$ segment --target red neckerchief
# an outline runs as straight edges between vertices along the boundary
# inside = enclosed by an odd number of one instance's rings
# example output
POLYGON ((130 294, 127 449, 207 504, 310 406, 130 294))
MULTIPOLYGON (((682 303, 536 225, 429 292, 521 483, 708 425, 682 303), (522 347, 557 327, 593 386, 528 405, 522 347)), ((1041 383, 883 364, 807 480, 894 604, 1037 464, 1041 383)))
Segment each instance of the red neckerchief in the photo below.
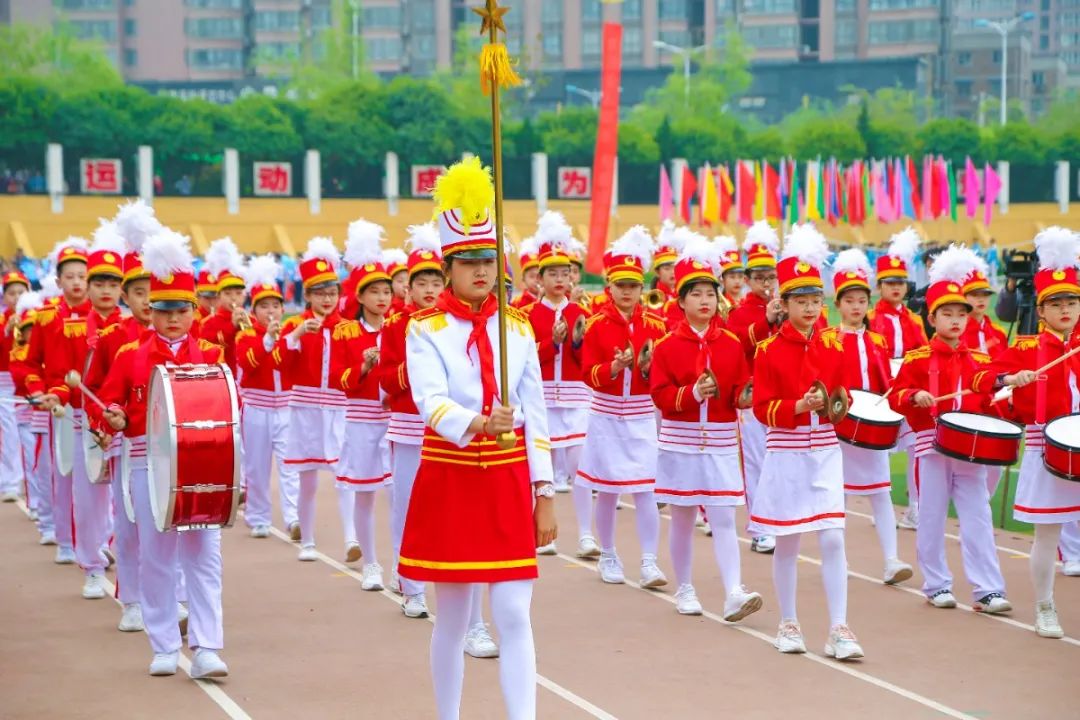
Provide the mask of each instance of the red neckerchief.
POLYGON ((62 317, 74 316, 85 317, 91 312, 92 306, 89 300, 85 300, 80 305, 74 306, 67 303, 66 299, 61 298, 58 304, 58 314, 62 317), (65 315, 65 310, 67 314, 65 315))
POLYGON ((875 311, 885 314, 901 317, 905 314, 904 312, 907 308, 901 303, 900 308, 895 307, 894 305, 885 300, 879 300, 875 307, 875 311))
POLYGON ((96 348, 99 330, 121 321, 122 318, 120 308, 116 306, 108 316, 103 318, 97 311, 91 311, 87 317, 87 347, 92 350, 96 348))
MULTIPOLYGON (((322 323, 320 329, 333 329, 341 320, 341 316, 336 310, 322 318, 322 323)), ((305 319, 318 319, 318 317, 309 309, 303 313, 302 318, 305 319)))
MULTIPOLYGON (((956 377, 952 380, 959 380, 962 376, 962 370, 958 365, 964 358, 970 356, 970 351, 961 338, 956 347, 953 347, 936 336, 929 343, 931 353, 929 367, 929 393, 936 398, 941 395, 940 378, 943 361, 956 370, 956 377)), ((935 403, 930 410, 932 416, 936 417, 940 412, 939 403, 935 403)), ((956 387, 950 386, 945 394, 950 394, 956 391, 956 387)), ((961 398, 956 398, 948 402, 956 404, 961 398)))
POLYGON ((635 305, 632 316, 628 321, 612 300, 601 306, 599 312, 619 326, 625 329, 628 340, 635 352, 639 350, 644 343, 643 333, 644 329, 643 307, 639 304, 635 305))
POLYGON ((496 296, 493 292, 484 300, 479 311, 474 311, 471 306, 460 299, 448 288, 436 299, 436 307, 451 315, 472 325, 465 351, 467 356, 471 347, 475 346, 479 357, 483 399, 483 407, 488 408, 492 407, 498 394, 498 388, 495 377, 493 348, 487 332, 487 322, 498 310, 499 304, 496 296))
POLYGON ((678 324, 672 332, 674 336, 685 339, 696 344, 698 348, 698 352, 695 362, 695 375, 699 376, 708 365, 710 344, 723 336, 723 324, 718 315, 714 316, 703 334, 699 335, 685 318, 678 324))

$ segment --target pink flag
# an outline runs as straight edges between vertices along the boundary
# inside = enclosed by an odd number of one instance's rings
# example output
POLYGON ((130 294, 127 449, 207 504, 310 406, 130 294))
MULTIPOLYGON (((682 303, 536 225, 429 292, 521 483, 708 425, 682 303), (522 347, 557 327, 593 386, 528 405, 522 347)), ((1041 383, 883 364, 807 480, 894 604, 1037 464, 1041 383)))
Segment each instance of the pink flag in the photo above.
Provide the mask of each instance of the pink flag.
POLYGON ((984 225, 988 227, 990 224, 993 204, 997 199, 1001 189, 1001 181, 999 176, 988 162, 984 169, 984 225))
POLYGON ((665 164, 661 164, 659 186, 659 195, 660 217, 661 221, 671 219, 674 213, 674 209, 673 190, 665 164))
POLYGON ((948 164, 940 155, 935 162, 937 178, 936 181, 939 193, 940 212, 938 216, 951 214, 951 207, 950 184, 948 174, 948 164))
POLYGON ((963 180, 966 215, 969 218, 974 218, 977 212, 979 201, 979 184, 976 169, 969 156, 965 160, 964 182, 963 180))
POLYGON ((871 180, 874 204, 874 208, 879 222, 884 223, 890 223, 894 221, 894 214, 893 205, 888 193, 883 185, 882 172, 887 172, 888 165, 886 164, 871 171, 871 180))
POLYGON ((932 178, 933 162, 932 158, 924 156, 923 160, 922 177, 922 220, 928 220, 933 219, 932 198, 932 188, 933 182, 932 178))

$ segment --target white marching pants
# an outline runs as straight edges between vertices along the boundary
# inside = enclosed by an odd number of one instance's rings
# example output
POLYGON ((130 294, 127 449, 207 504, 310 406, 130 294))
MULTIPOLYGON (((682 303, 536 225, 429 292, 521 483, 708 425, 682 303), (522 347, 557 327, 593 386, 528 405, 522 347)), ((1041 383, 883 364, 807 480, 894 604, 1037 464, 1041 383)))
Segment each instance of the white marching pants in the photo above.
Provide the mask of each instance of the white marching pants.
MULTIPOLYGON (((0 403, 0 494, 13 493, 21 494, 23 490, 23 483, 27 479, 21 454, 21 447, 19 427, 16 417, 16 409, 13 404, 5 403, 0 403)), ((5 399, 13 399, 15 395, 8 393, 3 395, 5 399)))
MULTIPOLYGON (((391 519, 392 549, 393 553, 393 567, 397 567, 404 527, 413 486, 420 461, 421 446, 392 441, 390 446, 393 483, 391 489, 393 496, 391 519)), ((424 593, 424 583, 400 577, 401 588, 404 595, 408 596, 424 593)))
POLYGON ((149 487, 146 470, 145 466, 131 470, 131 489, 138 530, 142 615, 151 646, 155 654, 178 651, 182 645, 177 616, 178 563, 183 571, 189 603, 188 638, 190 648, 223 649, 222 578, 222 565, 220 549, 220 529, 159 532, 155 525, 149 499, 149 487))
POLYGON ((56 538, 58 546, 69 549, 73 548, 73 527, 74 523, 72 502, 72 474, 61 474, 57 467, 57 460, 54 453, 53 428, 58 422, 68 422, 68 420, 49 417, 49 430, 43 441, 48 444, 42 451, 49 453, 51 458, 50 468, 53 516, 56 538))
POLYGON ((51 454, 47 445, 48 433, 32 432, 27 423, 19 427, 22 442, 23 462, 27 474, 28 488, 28 502, 38 515, 37 526, 41 534, 51 534, 55 532, 53 513, 52 480, 52 469, 51 454))
POLYGON ((1071 562, 1080 561, 1080 522, 1073 521, 1062 525, 1060 534, 1059 545, 1058 545, 1061 558, 1064 562, 1071 562))
POLYGON ((77 429, 75 433, 73 470, 70 482, 74 522, 74 547, 77 561, 87 575, 104 573, 106 561, 102 551, 109 541, 111 520, 111 488, 109 483, 91 483, 86 474, 82 434, 85 430, 77 429))
POLYGON ((112 500, 114 521, 113 526, 113 548, 116 559, 116 581, 117 599, 123 604, 140 603, 139 562, 139 536, 136 524, 129 520, 124 505, 122 484, 119 458, 113 458, 108 461, 111 465, 112 500))
POLYGON ((250 527, 270 526, 272 517, 271 490, 271 467, 276 457, 277 463, 279 498, 282 520, 286 527, 298 521, 297 501, 299 490, 298 473, 283 461, 289 427, 289 408, 274 409, 244 405, 242 418, 243 462, 243 473, 246 490, 245 523, 250 527))
POLYGON ((739 428, 744 480, 746 492, 747 508, 752 511, 755 494, 765 456, 766 428, 753 414, 752 409, 744 409, 739 411, 739 428))

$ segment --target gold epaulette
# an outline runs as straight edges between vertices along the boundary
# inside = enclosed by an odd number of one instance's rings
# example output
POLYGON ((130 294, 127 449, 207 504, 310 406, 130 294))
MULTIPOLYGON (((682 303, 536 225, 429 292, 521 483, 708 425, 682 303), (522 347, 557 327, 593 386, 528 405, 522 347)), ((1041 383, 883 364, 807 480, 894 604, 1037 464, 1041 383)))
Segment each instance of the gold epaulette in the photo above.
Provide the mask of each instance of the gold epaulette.
POLYGON ((390 326, 402 321, 406 316, 404 312, 399 310, 400 311, 396 311, 384 320, 383 327, 384 329, 390 326))
POLYGON ((585 328, 586 332, 596 323, 604 316, 599 313, 589 316, 586 320, 586 324, 585 328))
POLYGON ((10 359, 17 361, 25 361, 28 355, 29 345, 25 344, 23 345, 14 347, 10 354, 10 359))
POLYGON ((527 317, 530 315, 533 309, 537 304, 537 302, 533 302, 519 308, 518 309, 527 317))
POLYGON ((300 325, 303 319, 300 315, 294 315, 284 320, 281 329, 282 334, 286 334, 300 325))
POLYGON ((35 315, 34 319, 35 325, 42 327, 47 325, 53 321, 57 316, 57 306, 44 306, 35 310, 35 315))
POLYGON ((238 331, 235 336, 236 341, 238 341, 242 338, 251 337, 256 337, 257 334, 254 328, 246 328, 238 331))
POLYGON ((507 312, 506 316, 508 328, 525 337, 534 337, 534 331, 528 316, 522 309, 511 306, 507 306, 507 312))
POLYGON ((654 343, 653 347, 654 353, 660 346, 660 345, 670 338, 672 337, 672 333, 668 332, 668 333, 658 339, 654 343))
MULTIPOLYGON (((515 319, 524 322, 528 322, 528 316, 524 309, 508 305, 507 308, 507 317, 515 319)), ((534 303, 530 303, 530 308, 534 303)))
POLYGON ((198 350, 206 352, 217 350, 223 353, 223 348, 221 345, 214 343, 200 337, 197 344, 198 350))
POLYGON ((756 344, 754 357, 756 358, 762 355, 775 341, 779 335, 773 335, 756 344))
POLYGON ((882 348, 887 348, 887 342, 886 338, 882 335, 878 333, 873 331, 867 330, 866 332, 872 343, 882 348))
POLYGON ((987 354, 979 350, 972 350, 971 354, 974 360, 980 364, 990 364, 992 361, 991 357, 987 354))
POLYGON ((410 318, 408 327, 408 331, 417 333, 436 332, 447 327, 448 323, 445 311, 435 306, 414 313, 410 318))
POLYGON ((102 339, 117 331, 122 325, 122 323, 114 323, 98 331, 97 335, 98 339, 102 339))
POLYGON ((354 320, 342 320, 333 327, 332 340, 348 340, 360 337, 361 333, 359 322, 354 320))
POLYGON ((1014 347, 1020 350, 1030 350, 1038 347, 1038 336, 1034 335, 1019 335, 1014 339, 1013 346, 1014 347))
POLYGON ((122 353, 137 350, 140 344, 140 340, 134 340, 129 342, 122 345, 117 351, 117 358, 122 353))
POLYGON ((926 358, 930 356, 932 351, 929 345, 925 345, 906 352, 903 359, 905 363, 911 360, 926 358))
POLYGON ((87 334, 87 325, 85 319, 78 319, 64 318, 64 336, 68 338, 74 338, 85 337, 87 334))
POLYGON ((736 342, 741 344, 741 341, 737 335, 731 331, 723 327, 721 330, 723 334, 727 335, 728 337, 736 342))

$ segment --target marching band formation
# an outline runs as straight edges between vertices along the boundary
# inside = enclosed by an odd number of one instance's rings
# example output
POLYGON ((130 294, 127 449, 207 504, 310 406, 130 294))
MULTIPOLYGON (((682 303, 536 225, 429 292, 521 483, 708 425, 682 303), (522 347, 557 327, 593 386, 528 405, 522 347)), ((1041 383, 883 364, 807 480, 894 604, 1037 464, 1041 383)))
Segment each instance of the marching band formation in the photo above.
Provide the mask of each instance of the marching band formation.
POLYGON ((670 583, 658 563, 661 506, 670 511, 670 555, 678 614, 702 614, 691 572, 694 528, 706 523, 724 586, 723 618, 734 623, 761 609, 768 594, 743 585, 738 542, 744 532, 757 553, 772 553, 774 593, 781 612, 775 647, 782 653, 807 652, 797 613, 797 558, 803 536, 816 536, 830 626, 824 653, 841 661, 865 654, 847 621, 846 496, 866 495, 872 506, 886 585, 909 581, 914 568, 898 555, 897 522, 891 501, 890 453, 906 452, 910 502, 900 526, 915 529, 923 593, 935 608, 957 606, 943 540, 950 501, 959 515, 963 565, 979 613, 1011 612, 995 548, 989 501, 1005 467, 1021 460, 1013 516, 1036 526, 1031 568, 1038 635, 1062 638, 1052 594, 1060 544, 1068 574, 1079 574, 1080 514, 1080 236, 1057 226, 1036 235, 1038 335, 1009 339, 985 314, 991 292, 985 263, 966 247, 952 246, 933 259, 926 296, 929 329, 904 303, 919 237, 911 228, 896 235, 874 269, 858 248, 834 253, 812 225, 795 225, 784 240, 764 221, 749 228, 743 245, 665 224, 656 241, 640 226, 629 229, 604 255, 605 291, 591 296, 581 285, 585 249, 560 214, 547 211, 519 250, 522 295, 500 309, 493 185, 486 169, 473 159, 457 164, 437 181, 435 222, 410 226, 405 252, 383 249, 383 228, 360 219, 349 226, 343 255, 329 238, 312 238, 301 260, 305 310, 287 318, 272 256, 245 261, 229 239, 214 241, 198 274, 187 238, 162 226, 142 202, 125 205, 86 241, 70 237, 54 249, 56 280, 37 294, 18 272, 3 277, 4 329, 0 359, 0 490, 8 501, 23 495, 44 545, 56 545, 56 563, 80 565, 85 599, 105 597, 104 571, 115 563, 121 631, 146 630, 153 653, 150 675, 175 675, 183 634, 193 650, 192 678, 224 678, 221 537, 240 505, 252 538, 266 538, 273 523, 271 476, 276 471, 281 525, 297 544, 299 561, 316 561, 315 506, 320 474, 334 477, 345 562, 360 563, 364 590, 398 592, 407 618, 427 617, 426 583, 433 583, 439 609, 431 645, 431 667, 439 718, 458 717, 466 655, 501 658, 500 681, 510 718, 535 716, 535 654, 529 613, 538 555, 556 554, 555 493, 572 494, 578 558, 595 559, 603 583, 623 584, 627 575, 614 540, 620 498, 632 506, 641 555, 636 581, 655 590, 670 583), (391 548, 375 546, 376 495, 385 488, 391 502, 391 548), (486 588, 499 643, 488 632, 481 605, 486 588), (834 304, 841 323, 829 327, 827 304, 834 304), (740 527, 736 510, 745 504, 749 523, 740 527))

